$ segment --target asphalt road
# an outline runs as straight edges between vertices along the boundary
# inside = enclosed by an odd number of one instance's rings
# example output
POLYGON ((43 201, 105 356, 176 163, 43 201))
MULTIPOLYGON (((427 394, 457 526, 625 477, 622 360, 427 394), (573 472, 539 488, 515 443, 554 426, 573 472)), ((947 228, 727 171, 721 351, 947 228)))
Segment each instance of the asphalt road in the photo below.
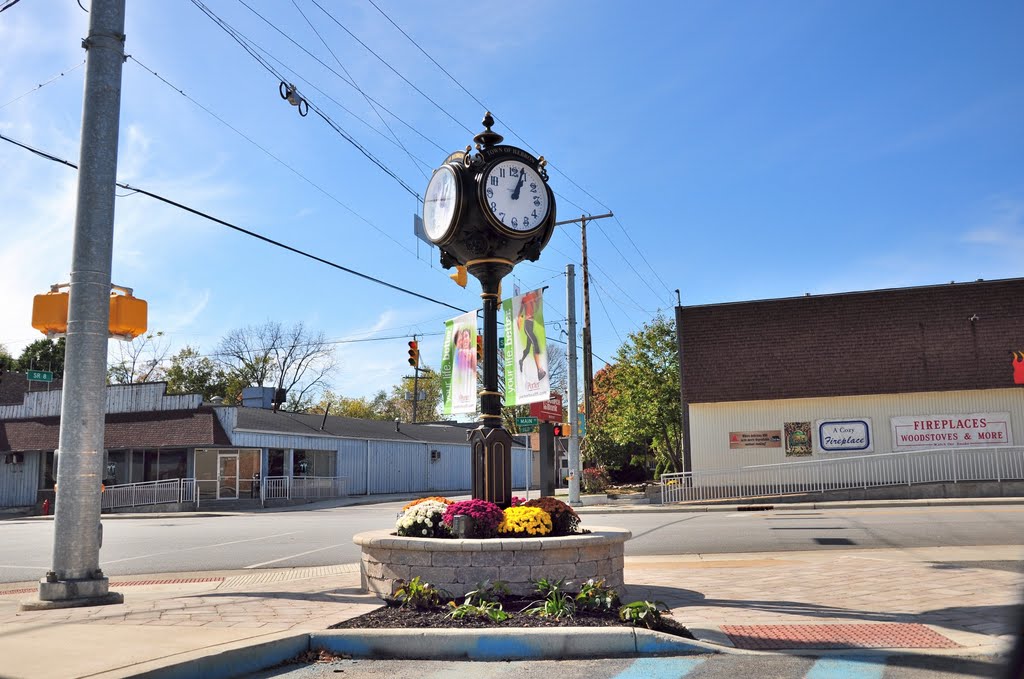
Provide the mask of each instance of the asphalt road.
MULTIPOLYGON (((627 556, 710 553, 767 552, 819 549, 849 549, 853 548, 1012 545, 1024 543, 1024 505, 994 506, 971 507, 922 507, 859 509, 800 510, 781 508, 765 512, 584 514, 583 527, 606 525, 628 528, 634 536, 626 545, 627 556)), ((107 575, 117 575, 314 566, 358 562, 359 550, 350 540, 357 532, 391 527, 402 502, 377 505, 211 517, 174 516, 169 518, 105 519, 101 566, 107 575)), ((50 567, 53 536, 53 521, 13 519, 0 521, 0 582, 19 582, 37 579, 50 567)))

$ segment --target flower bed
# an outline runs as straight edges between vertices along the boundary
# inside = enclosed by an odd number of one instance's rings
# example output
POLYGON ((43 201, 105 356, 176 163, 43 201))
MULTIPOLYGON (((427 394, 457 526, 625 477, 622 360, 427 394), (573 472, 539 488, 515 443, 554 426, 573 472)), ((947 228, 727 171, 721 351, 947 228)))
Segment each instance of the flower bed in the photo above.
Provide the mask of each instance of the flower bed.
POLYGON ((362 548, 361 575, 363 589, 387 599, 395 592, 397 582, 418 576, 460 597, 486 579, 507 581, 513 595, 526 595, 534 591, 532 582, 542 578, 584 581, 590 578, 603 578, 610 587, 622 587, 624 543, 632 536, 627 529, 593 527, 588 534, 523 538, 503 537, 487 539, 421 538, 399 536, 386 529, 355 534, 353 541, 362 548))

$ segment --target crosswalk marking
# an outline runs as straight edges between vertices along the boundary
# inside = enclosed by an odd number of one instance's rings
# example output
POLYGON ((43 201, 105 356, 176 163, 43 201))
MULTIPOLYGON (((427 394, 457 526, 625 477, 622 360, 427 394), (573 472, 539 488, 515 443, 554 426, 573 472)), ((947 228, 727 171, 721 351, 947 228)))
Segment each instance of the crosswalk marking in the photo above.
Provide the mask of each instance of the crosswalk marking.
POLYGON ((627 669, 619 673, 612 679, 679 679, 686 676, 704 662, 705 658, 639 658, 627 669))
POLYGON ((818 659, 805 676, 805 679, 881 679, 885 671, 887 658, 883 656, 869 656, 853 657, 833 656, 818 659))

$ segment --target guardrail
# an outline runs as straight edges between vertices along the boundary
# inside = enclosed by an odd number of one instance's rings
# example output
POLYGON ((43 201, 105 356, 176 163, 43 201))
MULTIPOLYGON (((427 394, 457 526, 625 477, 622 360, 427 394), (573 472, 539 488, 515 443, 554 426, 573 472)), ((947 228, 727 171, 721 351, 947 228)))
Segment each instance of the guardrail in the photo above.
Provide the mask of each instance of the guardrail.
POLYGON ((198 508, 198 493, 195 479, 189 478, 172 479, 155 481, 113 485, 105 488, 101 496, 101 509, 108 509, 169 503, 186 503, 195 502, 198 508))
POLYGON ((927 450, 886 453, 744 467, 735 469, 663 474, 660 479, 661 503, 666 503, 777 496, 791 494, 886 486, 965 481, 996 481, 1024 479, 1024 446, 1003 447, 931 449, 927 450))
POLYGON ((276 499, 305 499, 347 497, 349 477, 297 477, 276 476, 262 478, 260 487, 261 501, 276 499))

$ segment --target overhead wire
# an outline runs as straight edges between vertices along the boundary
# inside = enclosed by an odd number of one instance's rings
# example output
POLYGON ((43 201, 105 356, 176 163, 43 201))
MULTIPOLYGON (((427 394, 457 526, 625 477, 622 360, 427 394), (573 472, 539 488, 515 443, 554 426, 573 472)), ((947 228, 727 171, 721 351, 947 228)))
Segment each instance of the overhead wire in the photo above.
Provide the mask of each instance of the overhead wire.
MULTIPOLYGON (((601 223, 601 220, 593 220, 593 222, 619 255, 621 259, 636 275, 647 287, 657 299, 660 295, 650 284, 645 276, 641 275, 639 271, 633 265, 629 258, 620 250, 616 242, 608 236, 601 223)), ((641 258, 643 259, 642 253, 641 258)))
MULTIPOLYGON (((317 104, 302 96, 311 111, 312 110, 334 130, 381 170, 391 177, 418 201, 423 201, 418 192, 407 184, 397 173, 390 168, 332 119, 317 104)), ((190 1, 228 34, 280 82, 285 82, 284 76, 278 71, 265 59, 258 54, 254 48, 247 44, 248 39, 213 12, 200 0, 190 1)))
POLYGON ((35 87, 9 101, 0 106, 0 110, 11 104, 38 90, 83 66, 85 64, 85 60, 84 60, 72 67, 63 71, 58 74, 39 84, 35 87))
POLYGON ((395 238, 389 233, 365 217, 331 193, 309 178, 297 169, 263 146, 210 109, 140 61, 133 55, 127 55, 129 59, 162 82, 254 146, 268 156, 289 170, 304 181, 366 224, 392 241, 400 247, 415 256, 415 252, 395 238))
MULTIPOLYGON (((233 230, 274 246, 294 253, 385 287, 464 313, 468 311, 461 308, 344 266, 316 255, 223 220, 199 210, 150 191, 121 182, 115 182, 116 186, 142 194, 219 224, 233 230)), ((67 166, 74 169, 79 167, 71 162, 35 148, 6 136, 0 133, 0 139, 20 147, 44 158, 67 166)))
POLYGON ((417 164, 416 159, 404 144, 381 114, 365 91, 357 84, 355 79, 338 57, 295 0, 291 0, 293 5, 309 26, 314 33, 348 77, 381 122, 394 138, 398 145, 406 154, 423 177, 428 178, 421 165, 417 164))

